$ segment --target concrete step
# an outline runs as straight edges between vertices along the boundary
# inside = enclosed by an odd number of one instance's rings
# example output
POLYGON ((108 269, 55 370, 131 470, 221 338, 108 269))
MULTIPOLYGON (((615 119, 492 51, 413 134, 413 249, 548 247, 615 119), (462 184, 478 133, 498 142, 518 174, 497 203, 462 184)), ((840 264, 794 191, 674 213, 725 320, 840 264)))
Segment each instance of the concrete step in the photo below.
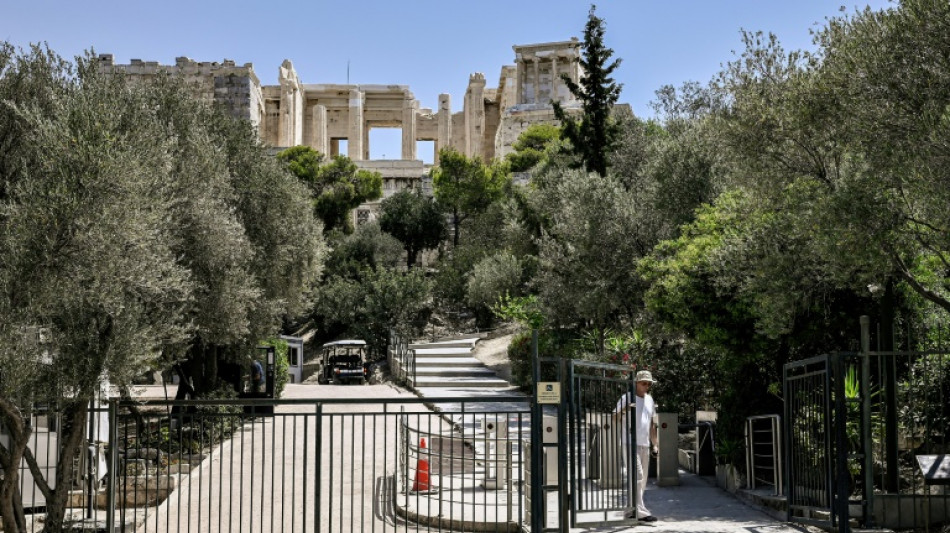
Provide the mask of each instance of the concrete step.
POLYGON ((445 342, 441 343, 413 343, 408 345, 408 349, 453 349, 466 348, 470 349, 474 348, 474 343, 466 342, 445 342))
POLYGON ((429 387, 448 388, 470 387, 479 388, 500 388, 510 386, 507 381, 497 378, 463 377, 423 377, 419 376, 414 380, 413 385, 416 388, 425 388, 429 387))
POLYGON ((416 365, 417 369, 421 369, 425 367, 473 367, 484 366, 480 361, 472 357, 438 357, 430 356, 428 357, 416 357, 416 365))
POLYGON ((483 366, 479 367, 468 366, 462 367, 432 366, 416 366, 416 377, 428 377, 432 376, 447 377, 497 378, 495 372, 483 366))
POLYGON ((469 357, 473 352, 473 348, 452 348, 430 347, 419 348, 415 349, 416 358, 423 357, 469 357))

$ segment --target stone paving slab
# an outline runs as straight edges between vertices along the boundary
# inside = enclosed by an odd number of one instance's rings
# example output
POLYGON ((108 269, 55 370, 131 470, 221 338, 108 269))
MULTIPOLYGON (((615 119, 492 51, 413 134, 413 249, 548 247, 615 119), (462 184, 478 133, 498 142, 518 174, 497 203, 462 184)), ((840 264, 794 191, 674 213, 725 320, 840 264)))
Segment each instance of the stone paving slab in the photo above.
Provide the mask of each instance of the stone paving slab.
MULTIPOLYGON (((574 532, 591 532, 690 533, 698 532, 719 533, 802 533, 820 531, 815 529, 774 519, 759 508, 747 505, 731 494, 715 486, 712 479, 698 476, 680 471, 681 485, 672 487, 658 487, 653 480, 649 481, 644 496, 645 505, 659 521, 634 525, 570 529, 574 532)), ((556 524, 556 510, 548 510, 548 524, 556 524)), ((610 519, 622 520, 621 512, 610 513, 610 519)), ((553 503, 556 504, 556 495, 552 495, 553 503)))

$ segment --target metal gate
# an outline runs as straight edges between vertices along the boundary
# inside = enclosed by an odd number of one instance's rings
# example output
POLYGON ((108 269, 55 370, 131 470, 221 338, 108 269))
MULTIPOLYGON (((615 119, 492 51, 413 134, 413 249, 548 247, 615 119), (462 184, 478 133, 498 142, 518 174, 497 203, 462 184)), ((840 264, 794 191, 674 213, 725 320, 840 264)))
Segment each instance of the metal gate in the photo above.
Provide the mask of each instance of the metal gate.
POLYGON ((565 378, 567 399, 567 433, 569 485, 572 527, 623 524, 623 511, 635 508, 632 489, 637 480, 637 469, 628 465, 634 465, 636 440, 632 416, 615 416, 615 410, 622 396, 635 394, 635 376, 630 367, 570 360, 565 378))
POLYGON ((864 474, 868 467, 869 440, 867 360, 855 354, 837 353, 823 355, 785 365, 783 381, 785 403, 784 430, 786 446, 788 520, 833 529, 843 532, 850 531, 850 505, 861 506, 863 521, 867 520, 866 488, 860 487, 852 495, 853 480, 868 479, 864 474))
POLYGON ((522 441, 529 427, 528 399, 520 396, 498 396, 490 399, 446 398, 437 400, 406 397, 382 399, 328 398, 277 400, 113 401, 110 410, 111 427, 109 467, 103 501, 91 503, 91 512, 109 532, 167 533, 180 531, 229 532, 330 532, 373 531, 384 532, 464 530, 519 532, 525 519, 522 441))

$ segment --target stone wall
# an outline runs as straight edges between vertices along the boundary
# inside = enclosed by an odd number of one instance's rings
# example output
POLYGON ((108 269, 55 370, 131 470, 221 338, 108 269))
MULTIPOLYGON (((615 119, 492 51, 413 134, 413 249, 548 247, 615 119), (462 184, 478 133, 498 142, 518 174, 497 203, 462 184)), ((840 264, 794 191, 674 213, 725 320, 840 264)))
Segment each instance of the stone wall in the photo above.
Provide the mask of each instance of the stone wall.
POLYGON ((196 96, 207 101, 221 104, 237 117, 251 121, 255 127, 259 126, 263 118, 263 109, 261 87, 251 62, 238 67, 233 60, 226 59, 221 62, 198 62, 186 57, 177 57, 175 65, 162 65, 157 62, 134 59, 127 65, 115 65, 113 54, 100 54, 98 58, 100 66, 108 71, 125 74, 133 83, 150 81, 160 75, 179 76, 194 87, 196 96))

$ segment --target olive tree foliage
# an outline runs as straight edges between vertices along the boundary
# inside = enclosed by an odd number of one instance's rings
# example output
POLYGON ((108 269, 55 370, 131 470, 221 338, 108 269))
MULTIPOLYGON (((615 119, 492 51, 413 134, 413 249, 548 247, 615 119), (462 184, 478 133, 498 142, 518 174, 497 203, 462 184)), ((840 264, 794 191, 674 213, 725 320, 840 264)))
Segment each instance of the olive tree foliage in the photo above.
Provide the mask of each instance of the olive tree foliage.
POLYGON ((394 268, 402 261, 403 245, 393 236, 383 231, 378 223, 370 222, 358 226, 352 234, 346 235, 335 233, 330 242, 331 250, 327 256, 324 277, 339 276, 355 279, 359 278, 363 269, 380 267, 394 268))
POLYGON ((381 173, 359 169, 353 161, 342 155, 335 156, 328 160, 324 155, 306 146, 295 146, 281 152, 276 156, 284 163, 288 169, 308 186, 312 194, 314 213, 324 222, 324 231, 329 232, 336 229, 349 233, 353 231, 353 226, 349 216, 350 211, 365 202, 382 198, 382 178, 381 173))
POLYGON ((575 83, 569 76, 561 74, 561 78, 571 93, 581 102, 583 111, 580 119, 570 116, 557 102, 553 102, 554 113, 562 124, 562 135, 570 144, 568 150, 588 172, 595 172, 602 176, 606 175, 609 162, 608 157, 618 134, 617 125, 611 116, 611 112, 619 97, 622 85, 615 82, 611 75, 621 63, 621 59, 609 60, 614 52, 604 44, 605 21, 595 15, 595 6, 591 5, 582 41, 580 64, 585 76, 575 83))
MULTIPOLYGON (((950 199, 950 151, 950 65, 947 61, 950 45, 945 37, 950 29, 950 6, 945 3, 909 0, 890 10, 875 12, 870 10, 832 20, 819 36, 823 57, 820 74, 837 106, 831 119, 840 124, 852 158, 860 162, 841 188, 848 195, 841 207, 854 210, 854 218, 845 218, 844 223, 861 222, 862 237, 873 241, 896 277, 945 312, 950 311, 950 220, 946 214, 950 199)), ((887 272, 877 272, 877 284, 884 284, 887 272)))
POLYGON ((439 151, 439 165, 431 170, 435 198, 445 211, 451 214, 453 233, 453 246, 458 247, 460 243, 461 226, 466 219, 484 211, 492 204, 501 198, 510 178, 507 168, 503 165, 495 165, 487 166, 479 160, 468 157, 450 148, 446 148, 439 151))
POLYGON ((21 52, 4 43, 0 48, 0 219, 0 248, 5 258, 0 267, 0 420, 10 433, 10 445, 0 446, 0 509, 4 531, 23 531, 24 517, 17 482, 21 457, 27 460, 47 501, 46 531, 61 531, 73 462, 82 440, 88 406, 104 377, 123 390, 135 375, 187 358, 185 380, 194 385, 215 366, 206 353, 208 345, 244 346, 273 331, 281 314, 303 307, 305 290, 319 272, 322 241, 303 187, 265 152, 249 130, 189 96, 183 83, 166 78, 149 85, 131 86, 120 76, 103 74, 91 55, 69 63, 40 46, 21 52), (24 417, 35 401, 58 406, 63 418, 56 480, 44 479, 26 445, 31 430, 24 417))
POLYGON ((518 296, 524 291, 524 270, 520 261, 509 251, 502 251, 485 257, 475 264, 466 283, 466 300, 470 307, 475 310, 476 319, 483 325, 490 325, 490 320, 493 315, 491 308, 504 298, 518 296))
MULTIPOLYGON (((759 204, 789 210, 782 215, 807 232, 814 261, 827 265, 811 286, 849 289, 867 295, 867 286, 891 286, 898 279, 940 308, 950 310, 946 281, 948 272, 947 206, 946 149, 949 130, 945 116, 950 97, 950 70, 946 67, 947 42, 934 35, 950 23, 950 6, 912 1, 882 12, 865 11, 834 19, 818 34, 818 53, 785 52, 773 36, 746 34, 746 51, 726 68, 711 88, 726 105, 715 115, 730 186, 748 190, 759 204)), ((802 258, 779 253, 765 263, 792 273, 802 258)), ((742 272, 756 269, 764 263, 748 263, 742 272)), ((780 303, 784 298, 774 292, 772 300, 780 303)))
POLYGON ((172 209, 177 237, 173 248, 196 284, 195 297, 187 312, 195 332, 187 346, 186 356, 176 367, 182 376, 177 397, 207 394, 219 386, 218 362, 240 359, 245 348, 276 332, 283 317, 303 312, 309 302, 308 293, 319 278, 324 248, 320 224, 313 216, 306 186, 279 165, 256 137, 250 125, 224 116, 219 110, 196 103, 180 80, 161 77, 148 88, 175 164, 168 170, 179 199, 172 209))
POLYGON ((550 221, 539 242, 539 260, 538 273, 532 283, 547 316, 558 325, 603 331, 632 315, 639 306, 640 283, 633 274, 638 260, 650 251, 652 243, 644 239, 644 221, 639 217, 636 199, 616 180, 576 170, 566 170, 557 183, 544 191, 542 201, 550 221))
POLYGON ((192 302, 193 281, 186 267, 178 262, 172 246, 176 236, 170 211, 179 199, 165 172, 174 163, 147 100, 141 92, 128 90, 120 80, 99 75, 88 57, 69 64, 40 46, 20 52, 3 43, 0 54, 0 165, 3 183, 0 246, 5 259, 0 266, 0 380, 0 417, 11 438, 9 444, 1 447, 0 511, 5 531, 25 531, 18 470, 23 457, 36 466, 26 446, 30 433, 25 411, 37 400, 60 406, 64 419, 56 480, 38 476, 38 484, 47 501, 46 531, 60 531, 74 458, 83 436, 87 408, 104 374, 120 385, 148 367, 167 348, 185 344, 191 328, 183 312, 192 302))
POLYGON ((410 268, 415 265, 418 254, 424 250, 437 248, 444 237, 446 228, 445 217, 432 198, 423 195, 421 191, 405 189, 380 202, 382 212, 379 223, 380 228, 400 241, 405 248, 407 256, 406 264, 410 268))

